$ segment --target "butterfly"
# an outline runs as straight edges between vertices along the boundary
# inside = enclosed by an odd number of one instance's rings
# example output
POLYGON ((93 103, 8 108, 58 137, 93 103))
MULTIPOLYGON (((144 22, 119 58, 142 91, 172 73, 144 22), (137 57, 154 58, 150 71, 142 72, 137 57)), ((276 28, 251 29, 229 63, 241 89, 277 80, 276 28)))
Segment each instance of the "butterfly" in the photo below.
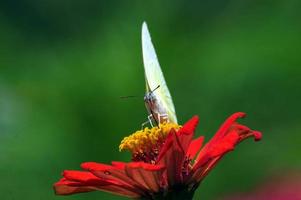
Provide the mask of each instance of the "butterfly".
POLYGON ((143 61, 145 74, 146 88, 146 92, 144 98, 145 105, 149 114, 148 119, 152 127, 154 121, 157 126, 161 123, 168 122, 177 123, 177 119, 174 105, 168 88, 166 83, 160 66, 158 60, 154 47, 152 43, 149 31, 145 21, 142 26, 142 43, 143 61))

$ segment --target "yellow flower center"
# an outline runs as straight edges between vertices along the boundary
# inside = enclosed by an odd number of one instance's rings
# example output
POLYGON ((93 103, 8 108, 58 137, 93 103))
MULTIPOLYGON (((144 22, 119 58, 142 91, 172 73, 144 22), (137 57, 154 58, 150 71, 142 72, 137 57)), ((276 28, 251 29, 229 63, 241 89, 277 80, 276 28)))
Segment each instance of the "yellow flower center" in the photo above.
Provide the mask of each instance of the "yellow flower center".
POLYGON ((127 137, 124 138, 121 142, 119 149, 121 151, 125 150, 129 150, 133 155, 133 159, 138 158, 136 159, 141 160, 141 156, 143 157, 147 156, 149 154, 153 155, 152 157, 158 154, 158 150, 159 151, 161 146, 164 142, 171 129, 178 130, 181 126, 178 125, 173 123, 163 123, 158 126, 150 128, 147 127, 142 130, 137 131, 131 135, 127 137))

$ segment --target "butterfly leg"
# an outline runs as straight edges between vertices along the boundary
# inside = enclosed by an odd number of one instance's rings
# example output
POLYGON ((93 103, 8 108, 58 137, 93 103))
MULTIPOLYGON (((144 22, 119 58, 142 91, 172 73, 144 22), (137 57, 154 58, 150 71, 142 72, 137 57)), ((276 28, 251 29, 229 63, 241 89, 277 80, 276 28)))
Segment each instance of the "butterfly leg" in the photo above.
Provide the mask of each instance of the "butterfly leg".
POLYGON ((145 125, 149 123, 153 128, 152 118, 154 117, 151 115, 149 115, 148 118, 149 119, 145 122, 141 124, 142 128, 143 129, 145 125))
POLYGON ((149 123, 149 120, 146 121, 141 124, 141 129, 143 130, 145 126, 145 125, 149 123))
POLYGON ((153 115, 149 115, 148 118, 149 122, 153 128, 152 118, 153 120, 153 115))
POLYGON ((160 125, 161 121, 162 123, 165 122, 169 122, 168 114, 158 114, 158 120, 160 125))

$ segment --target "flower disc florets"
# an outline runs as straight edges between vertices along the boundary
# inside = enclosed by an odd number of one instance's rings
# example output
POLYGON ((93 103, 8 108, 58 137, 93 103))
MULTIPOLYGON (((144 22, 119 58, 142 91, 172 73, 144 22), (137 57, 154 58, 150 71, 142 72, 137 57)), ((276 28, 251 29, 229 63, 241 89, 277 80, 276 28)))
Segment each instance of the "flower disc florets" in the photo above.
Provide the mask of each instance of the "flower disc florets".
POLYGON ((132 154, 132 160, 135 161, 143 161, 149 163, 153 163, 155 162, 162 145, 163 145, 165 140, 167 136, 173 128, 176 132, 181 126, 180 125, 173 123, 164 123, 157 126, 150 128, 147 127, 141 130, 137 131, 131 135, 127 137, 124 138, 121 142, 119 149, 121 151, 125 150, 129 150, 132 154))

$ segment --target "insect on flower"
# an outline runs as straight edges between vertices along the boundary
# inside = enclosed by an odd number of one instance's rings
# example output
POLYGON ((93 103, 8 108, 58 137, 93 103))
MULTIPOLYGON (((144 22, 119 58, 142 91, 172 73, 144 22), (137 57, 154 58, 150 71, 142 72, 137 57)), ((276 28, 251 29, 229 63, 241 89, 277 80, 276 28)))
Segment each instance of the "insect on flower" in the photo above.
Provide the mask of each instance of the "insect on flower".
POLYGON ((144 99, 147 110, 149 114, 148 118, 151 125, 153 126, 152 120, 157 126, 161 123, 168 122, 177 123, 177 119, 173 102, 168 88, 158 61, 156 53, 153 45, 151 39, 148 29, 147 25, 144 21, 142 28, 142 42, 143 60, 145 73, 146 85, 146 93, 144 99))
POLYGON ((146 106, 150 115, 149 119, 156 122, 156 126, 139 130, 122 140, 118 150, 123 151, 129 151, 132 155, 132 162, 113 162, 110 164, 105 164, 93 162, 86 162, 81 164, 81 168, 85 171, 67 170, 63 171, 63 178, 54 184, 54 189, 57 195, 68 195, 78 193, 94 191, 104 191, 123 196, 136 199, 153 200, 165 199, 174 200, 192 200, 195 191, 200 183, 221 159, 225 154, 233 150, 239 143, 247 138, 252 137, 257 141, 261 139, 262 133, 252 130, 236 121, 246 115, 240 112, 235 113, 226 120, 211 139, 204 145, 204 137, 193 138, 199 120, 198 116, 194 116, 182 126, 177 124, 177 120, 174 107, 160 67, 145 23, 144 22, 142 30, 142 38, 143 56, 146 80, 146 93, 145 98, 146 106))

